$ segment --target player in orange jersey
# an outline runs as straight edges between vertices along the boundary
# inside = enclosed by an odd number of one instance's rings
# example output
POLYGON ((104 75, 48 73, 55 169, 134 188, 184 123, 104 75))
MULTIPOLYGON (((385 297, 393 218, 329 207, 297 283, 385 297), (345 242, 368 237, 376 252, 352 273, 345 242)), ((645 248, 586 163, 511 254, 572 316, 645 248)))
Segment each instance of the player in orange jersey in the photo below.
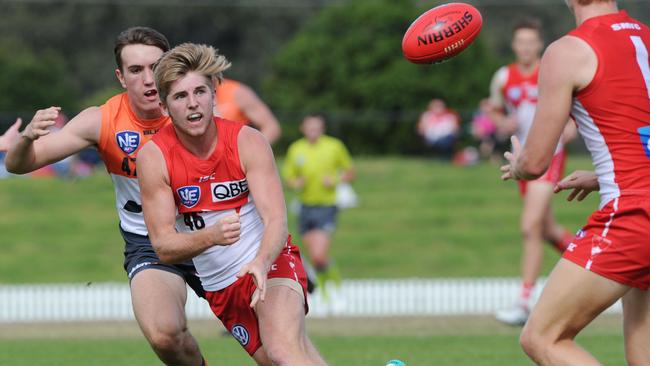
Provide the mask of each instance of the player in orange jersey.
POLYGON ((251 88, 237 81, 229 79, 225 79, 220 84, 216 86, 215 103, 215 114, 225 119, 250 124, 259 130, 271 144, 275 143, 279 138, 281 134, 281 128, 276 118, 270 109, 258 96, 251 88))
POLYGON ((650 231, 650 127, 650 27, 631 17, 624 11, 619 11, 615 0, 569 0, 568 4, 575 16, 577 27, 548 47, 541 61, 539 83, 539 102, 527 143, 522 148, 513 136, 513 151, 505 154, 509 163, 501 168, 503 179, 536 179, 547 169, 569 113, 575 118, 580 132, 591 155, 595 174, 588 172, 575 172, 559 184, 557 189, 577 189, 578 196, 598 188, 600 196, 600 207, 590 216, 587 223, 571 242, 549 277, 541 296, 522 332, 520 340, 524 351, 539 365, 602 365, 598 360, 575 342, 576 336, 600 314, 621 298, 626 359, 629 365, 650 365, 650 241, 647 236, 650 231))
MULTIPOLYGON (((519 181, 520 191, 523 198, 523 207, 520 226, 523 237, 523 251, 521 261, 521 270, 522 282, 518 298, 512 306, 498 311, 495 317, 500 321, 512 325, 523 325, 529 314, 531 295, 543 261, 543 241, 549 241, 560 253, 564 250, 573 236, 555 221, 551 204, 554 186, 562 177, 566 153, 561 141, 557 146, 553 163, 543 177, 531 182, 519 181)), ((536 107, 538 94, 537 80, 541 52, 543 47, 539 23, 533 20, 527 20, 516 25, 513 32, 512 48, 516 57, 515 62, 498 70, 492 79, 490 101, 494 108, 491 114, 499 129, 506 134, 514 133, 524 142, 531 126, 536 107)), ((565 141, 575 135, 574 123, 568 123, 565 141)))
POLYGON ((124 267, 130 280, 131 296, 135 316, 142 331, 161 361, 168 365, 180 365, 197 366, 205 364, 197 343, 188 330, 185 317, 186 283, 192 287, 199 296, 205 296, 190 262, 176 265, 162 264, 151 246, 143 216, 135 166, 136 156, 141 146, 155 135, 158 130, 170 123, 170 119, 162 114, 153 77, 153 65, 169 47, 167 39, 157 31, 143 27, 134 27, 124 31, 116 39, 114 51, 117 64, 116 75, 125 92, 110 98, 103 106, 87 108, 72 119, 58 132, 49 133, 61 108, 51 107, 37 112, 8 153, 5 161, 9 172, 24 174, 72 155, 92 145, 97 148, 113 181, 116 195, 116 206, 120 220, 120 230, 125 242, 125 252, 124 267))

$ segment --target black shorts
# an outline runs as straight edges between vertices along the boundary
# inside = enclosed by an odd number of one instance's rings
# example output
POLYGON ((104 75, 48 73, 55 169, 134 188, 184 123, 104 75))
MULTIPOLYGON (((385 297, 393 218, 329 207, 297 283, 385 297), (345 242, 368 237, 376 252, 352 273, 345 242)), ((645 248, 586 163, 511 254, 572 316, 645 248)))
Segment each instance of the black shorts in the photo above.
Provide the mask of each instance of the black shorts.
POLYGON ((124 259, 124 268, 130 281, 139 272, 143 270, 152 268, 165 271, 176 274, 184 279, 188 286, 190 286, 199 297, 205 298, 205 292, 197 275, 195 267, 191 261, 180 264, 166 264, 161 262, 151 244, 149 237, 127 232, 120 227, 120 232, 125 242, 124 259))
POLYGON ((337 206, 318 206, 302 205, 300 210, 299 219, 299 230, 301 235, 312 230, 323 230, 330 234, 333 233, 336 227, 336 222, 338 210, 337 206))

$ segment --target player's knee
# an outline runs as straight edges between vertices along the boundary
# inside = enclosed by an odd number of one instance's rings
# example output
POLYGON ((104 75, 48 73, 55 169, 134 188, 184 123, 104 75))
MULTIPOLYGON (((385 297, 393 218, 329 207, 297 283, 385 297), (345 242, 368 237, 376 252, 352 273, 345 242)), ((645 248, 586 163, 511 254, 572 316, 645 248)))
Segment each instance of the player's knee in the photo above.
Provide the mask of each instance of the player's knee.
POLYGON ((153 348, 160 352, 176 352, 183 345, 186 334, 186 330, 181 327, 166 327, 157 329, 149 334, 148 339, 153 348))
POLYGON ((286 365, 295 364, 299 361, 308 359, 306 349, 304 342, 289 342, 285 339, 277 342, 267 342, 264 346, 269 358, 274 365, 286 365))
POLYGON ((538 360, 542 358, 542 354, 545 350, 547 345, 544 339, 541 334, 531 327, 525 326, 520 335, 519 341, 520 345, 524 351, 530 358, 534 360, 538 360))
POLYGON ((535 220, 527 220, 521 223, 521 233, 524 238, 539 237, 542 235, 542 226, 541 221, 535 220))

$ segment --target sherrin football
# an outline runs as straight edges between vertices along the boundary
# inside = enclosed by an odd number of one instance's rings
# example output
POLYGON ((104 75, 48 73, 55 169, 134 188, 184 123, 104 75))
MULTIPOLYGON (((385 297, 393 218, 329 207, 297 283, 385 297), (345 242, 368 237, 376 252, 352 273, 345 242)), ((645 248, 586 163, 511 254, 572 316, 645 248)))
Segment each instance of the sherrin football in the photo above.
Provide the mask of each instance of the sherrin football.
POLYGON ((433 63, 442 61, 457 55, 469 46, 479 34, 482 27, 482 16, 476 8, 468 4, 462 3, 448 3, 429 10, 417 18, 406 31, 402 41, 402 50, 405 58, 414 63, 433 63))

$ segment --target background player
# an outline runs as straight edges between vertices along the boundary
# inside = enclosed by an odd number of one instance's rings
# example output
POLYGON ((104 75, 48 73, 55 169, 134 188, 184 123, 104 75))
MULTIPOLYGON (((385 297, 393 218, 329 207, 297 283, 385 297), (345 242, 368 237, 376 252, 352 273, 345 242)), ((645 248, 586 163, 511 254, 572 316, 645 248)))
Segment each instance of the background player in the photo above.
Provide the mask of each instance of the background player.
POLYGON ((157 31, 143 27, 134 27, 123 31, 116 39, 114 52, 117 64, 116 75, 125 92, 113 97, 100 107, 88 107, 68 122, 60 131, 50 134, 50 129, 60 112, 60 108, 54 107, 38 111, 7 154, 6 165, 10 172, 23 174, 68 157, 90 146, 97 148, 113 181, 116 195, 116 204, 120 222, 120 231, 125 241, 125 252, 124 267, 130 280, 131 298, 135 316, 142 331, 161 361, 169 365, 202 365, 203 361, 198 345, 187 329, 185 313, 186 291, 186 281, 200 295, 204 294, 192 264, 169 265, 161 263, 150 244, 140 204, 140 194, 136 175, 135 162, 140 147, 161 128, 170 122, 169 118, 162 115, 153 78, 152 66, 169 47, 167 39, 157 31))
POLYGON ((308 115, 302 120, 301 129, 304 137, 291 144, 288 149, 283 169, 283 176, 288 186, 298 191, 298 196, 301 204, 299 215, 299 229, 303 240, 309 251, 309 256, 316 271, 318 283, 323 295, 327 298, 327 283, 331 282, 338 287, 341 282, 339 270, 330 259, 329 252, 331 244, 331 237, 335 229, 338 210, 336 204, 336 186, 340 183, 350 183, 354 178, 354 171, 351 159, 347 149, 341 141, 325 134, 325 118, 320 115, 308 115))
MULTIPOLYGON (((540 96, 534 122, 527 142, 522 151, 517 140, 513 137, 513 152, 505 154, 510 164, 502 167, 503 179, 533 179, 543 174, 550 162, 570 111, 590 151, 597 176, 601 199, 600 206, 569 246, 550 276, 542 294, 521 334, 521 343, 526 353, 539 365, 601 365, 595 358, 575 343, 575 336, 599 314, 619 299, 623 298, 625 348, 628 365, 650 365, 650 295, 647 290, 650 283, 650 242, 648 238, 650 227, 650 172, 647 125, 650 120, 650 67, 648 53, 650 46, 650 28, 622 12, 618 12, 615 0, 569 0, 568 5, 573 10, 578 27, 551 45, 545 52, 540 69, 540 96)), ((582 172, 583 183, 573 187, 590 191, 595 188, 594 180, 582 172)))
POLYGON ((137 163, 145 216, 154 247, 164 261, 174 263, 193 258, 208 300, 213 311, 252 357, 261 365, 320 365, 325 364, 305 334, 306 278, 298 250, 288 235, 284 197, 270 146, 261 133, 240 123, 213 117, 213 86, 230 64, 210 46, 185 43, 166 53, 155 67, 155 78, 164 110, 172 117, 173 126, 164 127, 142 150, 137 163))
POLYGON ((276 118, 270 109, 258 96, 251 88, 238 81, 228 79, 224 79, 221 83, 216 86, 215 102, 216 104, 216 114, 225 119, 250 124, 259 130, 266 137, 270 144, 274 143, 281 137, 281 128, 276 118))
MULTIPOLYGON (((573 123, 568 123, 562 141, 558 143, 552 164, 543 176, 532 182, 519 181, 519 186, 523 201, 520 227, 523 235, 523 250, 521 262, 521 270, 522 282, 518 298, 513 306, 496 312, 496 319, 511 325, 523 325, 528 317, 531 295, 540 271, 543 259, 543 241, 549 241, 560 253, 564 250, 573 236, 555 221, 551 205, 554 186, 562 177, 566 157, 562 142, 573 138, 575 134, 573 123)), ((502 133, 516 133, 522 143, 526 141, 536 108, 538 95, 537 83, 540 57, 543 47, 539 22, 535 20, 525 20, 516 25, 513 32, 512 49, 516 58, 514 63, 500 68, 493 77, 490 88, 490 100, 493 107, 492 118, 502 133)))

